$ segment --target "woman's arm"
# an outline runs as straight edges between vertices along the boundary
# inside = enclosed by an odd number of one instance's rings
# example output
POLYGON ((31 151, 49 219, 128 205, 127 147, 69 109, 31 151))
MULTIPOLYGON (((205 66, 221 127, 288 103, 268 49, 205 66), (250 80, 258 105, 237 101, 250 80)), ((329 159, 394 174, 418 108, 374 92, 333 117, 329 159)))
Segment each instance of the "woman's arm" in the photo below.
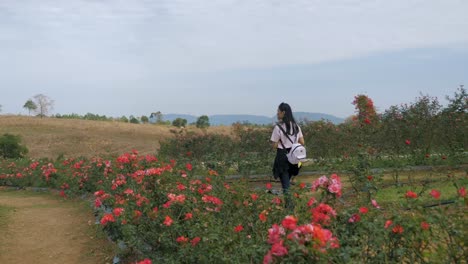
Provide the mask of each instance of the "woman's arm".
POLYGON ((275 151, 278 147, 278 142, 272 142, 272 146, 274 150, 275 148, 275 151))
POLYGON ((305 142, 303 137, 300 137, 298 141, 301 145, 305 145, 305 142))
POLYGON ((279 128, 278 125, 276 125, 273 130, 272 133, 270 140, 272 144, 273 149, 275 149, 275 151, 278 147, 278 145, 280 138, 279 128))

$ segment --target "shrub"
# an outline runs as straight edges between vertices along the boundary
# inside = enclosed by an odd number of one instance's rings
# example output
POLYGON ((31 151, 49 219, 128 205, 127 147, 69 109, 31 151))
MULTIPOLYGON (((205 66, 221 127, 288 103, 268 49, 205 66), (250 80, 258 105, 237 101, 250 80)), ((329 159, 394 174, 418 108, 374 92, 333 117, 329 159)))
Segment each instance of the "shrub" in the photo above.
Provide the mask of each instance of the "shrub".
POLYGON ((149 122, 149 118, 147 116, 143 115, 144 116, 140 116, 142 117, 140 118, 142 123, 148 123, 149 122))
POLYGON ((22 139, 18 136, 6 133, 1 137, 0 138, 0 156, 1 156, 6 159, 10 158, 12 159, 21 158, 26 154, 28 153, 28 149, 24 146, 20 144, 21 140, 22 139))
POLYGON ((253 187, 251 182, 244 180, 233 181, 211 170, 197 177, 191 164, 179 160, 163 161, 151 155, 138 155, 137 150, 110 160, 73 158, 55 161, 45 160, 34 161, 25 159, 14 161, 0 160, 0 185, 61 188, 60 196, 73 197, 94 193, 94 204, 100 225, 121 246, 124 263, 133 263, 137 260, 146 259, 159 263, 262 263, 294 263, 462 263, 467 253, 464 232, 467 200, 466 193, 467 181, 464 174, 430 186, 420 185, 396 187, 370 200, 358 199, 343 188, 339 175, 322 176, 309 186, 303 183, 291 187, 291 196, 296 206, 294 210, 284 209, 284 196, 274 194, 271 183, 267 183, 264 188, 253 187))
POLYGON ((140 122, 136 117, 132 116, 130 116, 130 121, 128 122, 135 124, 139 124, 140 122))
POLYGON ((196 122, 196 127, 199 128, 206 128, 210 126, 209 117, 205 115, 203 115, 199 117, 196 122))
POLYGON ((180 132, 174 131, 175 137, 162 142, 159 153, 163 158, 174 159, 185 162, 190 162, 196 167, 201 167, 204 169, 213 169, 220 173, 224 173, 228 171, 245 175, 253 173, 265 173, 271 171, 271 163, 275 154, 272 150, 269 141, 269 137, 271 132, 271 128, 265 129, 256 128, 240 125, 236 125, 233 129, 233 136, 213 134, 204 134, 200 135, 182 130, 180 132))
POLYGON ((172 125, 176 127, 185 127, 187 124, 187 120, 182 118, 175 118, 177 119, 173 120, 172 125))

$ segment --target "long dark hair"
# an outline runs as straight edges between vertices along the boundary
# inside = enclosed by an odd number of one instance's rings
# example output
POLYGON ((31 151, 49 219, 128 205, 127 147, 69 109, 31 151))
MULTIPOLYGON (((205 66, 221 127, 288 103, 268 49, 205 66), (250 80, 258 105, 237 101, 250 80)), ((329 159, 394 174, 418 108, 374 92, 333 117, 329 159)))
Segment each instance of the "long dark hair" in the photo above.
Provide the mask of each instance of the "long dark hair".
POLYGON ((278 108, 281 112, 285 112, 282 122, 285 123, 286 128, 286 132, 291 135, 296 135, 299 131, 298 126, 295 120, 293 115, 292 110, 289 104, 282 102, 278 107, 278 108), (292 124, 292 128, 291 126, 292 124), (292 130, 292 134, 291 132, 292 130))

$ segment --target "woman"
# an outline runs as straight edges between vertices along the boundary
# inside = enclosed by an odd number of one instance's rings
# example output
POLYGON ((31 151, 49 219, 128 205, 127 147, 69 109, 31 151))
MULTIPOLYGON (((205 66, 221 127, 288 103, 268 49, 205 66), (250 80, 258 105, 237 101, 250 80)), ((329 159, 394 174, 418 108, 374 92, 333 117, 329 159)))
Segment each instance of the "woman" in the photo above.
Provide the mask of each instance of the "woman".
POLYGON ((297 165, 293 165, 288 162, 286 154, 289 152, 293 143, 290 141, 297 142, 303 145, 305 143, 301 129, 297 124, 293 116, 291 108, 288 103, 281 103, 278 108, 277 113, 278 123, 274 128, 271 137, 271 141, 273 142, 273 146, 277 151, 273 167, 273 174, 275 179, 279 178, 281 182, 287 208, 293 208, 294 206, 290 198, 289 189, 292 175, 291 174, 292 171, 297 170, 297 165))

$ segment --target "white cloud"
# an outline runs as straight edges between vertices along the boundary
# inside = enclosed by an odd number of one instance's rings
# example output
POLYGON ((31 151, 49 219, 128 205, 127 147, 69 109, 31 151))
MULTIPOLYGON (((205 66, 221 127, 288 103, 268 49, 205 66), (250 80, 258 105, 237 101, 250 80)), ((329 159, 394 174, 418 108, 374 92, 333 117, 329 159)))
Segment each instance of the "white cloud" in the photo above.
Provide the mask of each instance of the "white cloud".
POLYGON ((259 0, 255 1, 226 0, 220 1, 190 0, 144 1, 90 1, 86 0, 66 1, 51 0, 29 1, 3 0, 0 4, 0 12, 6 14, 0 21, 0 35, 4 44, 0 44, 0 52, 7 50, 17 50, 18 45, 34 51, 73 53, 84 53, 108 62, 110 68, 113 61, 141 64, 159 71, 205 71, 249 67, 272 67, 290 64, 308 64, 359 56, 376 52, 411 48, 452 45, 468 42, 468 22, 465 18, 468 2, 459 0, 404 0, 394 1, 378 0, 308 1, 304 0, 286 1, 259 0))
MULTIPOLYGON (((153 51, 168 60, 173 59, 174 69, 182 65, 189 68, 212 67, 267 67, 288 64, 314 63, 358 56, 369 53, 399 49, 445 45, 468 41, 468 34, 463 34, 468 23, 463 14, 468 7, 468 3, 457 1, 383 1, 343 1, 339 3, 331 1, 281 1, 276 5, 269 1, 217 1, 208 3, 204 2, 201 8, 186 8, 177 18, 170 28, 176 30, 161 32, 169 41, 153 51)), ((180 10, 178 5, 169 10, 180 10)))

